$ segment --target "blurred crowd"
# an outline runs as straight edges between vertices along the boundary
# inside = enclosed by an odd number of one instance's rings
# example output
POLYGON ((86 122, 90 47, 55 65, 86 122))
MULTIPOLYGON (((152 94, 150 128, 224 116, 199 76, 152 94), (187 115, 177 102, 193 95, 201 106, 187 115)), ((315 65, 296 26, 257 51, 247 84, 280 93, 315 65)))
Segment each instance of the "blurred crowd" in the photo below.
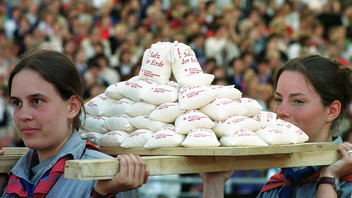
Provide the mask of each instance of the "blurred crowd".
MULTIPOLYGON (((339 60, 347 66, 352 65, 352 1, 345 0, 191 0, 0 0, 0 148, 4 146, 22 146, 21 140, 17 136, 11 120, 11 106, 7 99, 7 75, 18 61, 22 53, 35 46, 59 50, 74 60, 85 82, 85 101, 103 92, 112 83, 127 80, 133 76, 138 75, 144 51, 159 41, 177 41, 187 44, 193 49, 204 72, 214 74, 214 84, 233 85, 243 93, 243 97, 249 97, 259 100, 264 109, 271 111, 274 100, 273 93, 272 77, 274 69, 288 60, 301 55, 318 54, 339 60)), ((350 124, 349 120, 340 131, 347 131, 350 124)))

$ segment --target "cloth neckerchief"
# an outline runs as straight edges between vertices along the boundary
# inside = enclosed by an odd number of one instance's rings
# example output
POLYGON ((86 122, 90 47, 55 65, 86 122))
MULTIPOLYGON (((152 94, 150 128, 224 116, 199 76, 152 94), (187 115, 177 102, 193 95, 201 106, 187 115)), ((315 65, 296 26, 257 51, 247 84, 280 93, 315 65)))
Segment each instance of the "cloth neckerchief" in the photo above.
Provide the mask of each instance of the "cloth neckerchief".
MULTIPOLYGON (((297 173, 288 172, 286 175, 291 175, 285 177, 285 172, 282 168, 279 173, 277 173, 270 178, 264 185, 260 193, 271 190, 278 187, 283 186, 283 188, 279 195, 280 198, 283 197, 293 197, 292 190, 290 186, 284 186, 286 180, 286 178, 292 177, 292 174, 296 179, 302 176, 300 176, 294 175, 297 174, 301 173, 306 176, 309 174, 307 173, 311 173, 312 167, 306 167, 307 170, 301 169, 299 173, 296 171, 297 173)), ((320 175, 320 170, 316 172, 315 172, 311 175, 305 178, 301 178, 301 180, 292 180, 294 181, 298 181, 302 183, 312 182, 316 182, 320 175)), ((345 181, 352 182, 352 174, 350 174, 339 178, 341 182, 342 181, 345 181)), ((284 169, 287 170, 287 169, 288 168, 284 169)))
MULTIPOLYGON (((55 183, 60 177, 64 172, 65 164, 66 161, 72 158, 71 154, 66 156, 58 160, 52 168, 45 172, 45 174, 40 178, 38 183, 32 188, 28 182, 26 180, 19 177, 14 174, 11 175, 9 179, 6 191, 6 194, 12 194, 12 193, 16 194, 20 197, 44 198, 50 190, 55 183)), ((93 143, 87 141, 86 144, 86 148, 99 151, 99 149, 92 144, 93 143)))

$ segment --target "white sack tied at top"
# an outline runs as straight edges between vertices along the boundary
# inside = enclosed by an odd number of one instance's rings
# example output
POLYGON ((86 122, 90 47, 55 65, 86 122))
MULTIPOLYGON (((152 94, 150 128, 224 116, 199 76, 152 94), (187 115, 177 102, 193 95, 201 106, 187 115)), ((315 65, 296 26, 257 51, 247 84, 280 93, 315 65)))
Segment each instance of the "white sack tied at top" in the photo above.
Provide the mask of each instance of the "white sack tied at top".
POLYGON ((189 46, 182 43, 174 42, 172 47, 169 49, 168 58, 167 56, 168 61, 172 63, 172 72, 174 76, 180 87, 185 86, 183 85, 197 84, 210 85, 214 78, 214 75, 210 74, 205 74, 202 69, 199 63, 193 50, 189 46))
POLYGON ((170 124, 155 132, 155 134, 148 140, 144 146, 146 148, 150 149, 166 147, 176 147, 180 146, 184 139, 185 139, 185 135, 179 134, 175 132, 175 126, 171 124, 170 124))
POLYGON ((170 78, 172 73, 172 69, 170 61, 167 60, 167 55, 174 44, 170 42, 158 42, 156 43, 151 45, 151 47, 145 51, 143 56, 141 68, 139 74, 139 79, 150 80, 152 80, 156 82, 161 83, 168 81, 169 81, 170 78))

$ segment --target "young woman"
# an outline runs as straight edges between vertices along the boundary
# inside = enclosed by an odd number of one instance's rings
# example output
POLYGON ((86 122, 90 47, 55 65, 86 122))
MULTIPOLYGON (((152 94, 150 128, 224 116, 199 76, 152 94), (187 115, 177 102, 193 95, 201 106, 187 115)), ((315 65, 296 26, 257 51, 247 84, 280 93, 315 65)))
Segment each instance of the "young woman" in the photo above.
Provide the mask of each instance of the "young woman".
MULTIPOLYGON (((281 119, 291 122, 307 133, 309 137, 309 142, 328 142, 332 141, 341 143, 339 149, 342 157, 331 165, 327 166, 301 167, 297 167, 281 169, 280 173, 273 176, 264 186, 258 198, 287 197, 350 197, 352 194, 352 165, 352 145, 348 143, 343 143, 340 137, 334 139, 331 131, 335 128, 346 114, 347 108, 351 102, 352 96, 352 81, 351 71, 340 63, 317 55, 311 55, 290 60, 282 67, 277 72, 274 80, 275 84, 275 105, 274 110, 281 119)), ((211 173, 200 173, 204 183, 204 197, 223 197, 223 191, 224 183, 231 177, 232 171, 227 172, 211 173)))
POLYGON ((88 181, 82 181, 66 179, 62 176, 66 159, 89 159, 108 158, 109 156, 100 152, 92 145, 81 139, 77 132, 81 124, 80 117, 82 105, 82 96, 83 88, 80 74, 70 58, 56 51, 44 50, 33 50, 26 53, 10 74, 8 83, 11 103, 14 107, 14 121, 25 144, 29 149, 17 163, 10 172, 10 179, 2 197, 102 197, 125 197, 136 197, 136 191, 132 190, 142 185, 146 182, 148 175, 145 169, 145 164, 139 156, 131 155, 122 155, 118 156, 120 163, 120 171, 112 180, 88 181))

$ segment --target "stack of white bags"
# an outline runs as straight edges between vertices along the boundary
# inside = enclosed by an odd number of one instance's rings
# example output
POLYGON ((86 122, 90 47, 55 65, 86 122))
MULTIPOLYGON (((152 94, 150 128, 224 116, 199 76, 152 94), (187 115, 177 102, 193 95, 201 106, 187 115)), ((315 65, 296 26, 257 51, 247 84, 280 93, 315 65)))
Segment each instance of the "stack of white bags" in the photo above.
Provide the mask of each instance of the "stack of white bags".
POLYGON ((242 93, 232 85, 231 86, 211 85, 215 76, 203 72, 192 49, 186 45, 175 41, 174 43, 168 42, 158 42, 145 51, 139 75, 128 80, 116 83, 108 87, 104 93, 97 96, 84 105, 87 113, 80 132, 83 139, 87 139, 101 147, 144 148, 151 149, 165 147, 214 147, 223 146, 227 147, 244 146, 263 146, 284 144, 302 143, 308 141, 308 136, 299 128, 287 122, 277 118, 275 113, 262 110, 262 106, 254 99, 242 97, 242 93))

